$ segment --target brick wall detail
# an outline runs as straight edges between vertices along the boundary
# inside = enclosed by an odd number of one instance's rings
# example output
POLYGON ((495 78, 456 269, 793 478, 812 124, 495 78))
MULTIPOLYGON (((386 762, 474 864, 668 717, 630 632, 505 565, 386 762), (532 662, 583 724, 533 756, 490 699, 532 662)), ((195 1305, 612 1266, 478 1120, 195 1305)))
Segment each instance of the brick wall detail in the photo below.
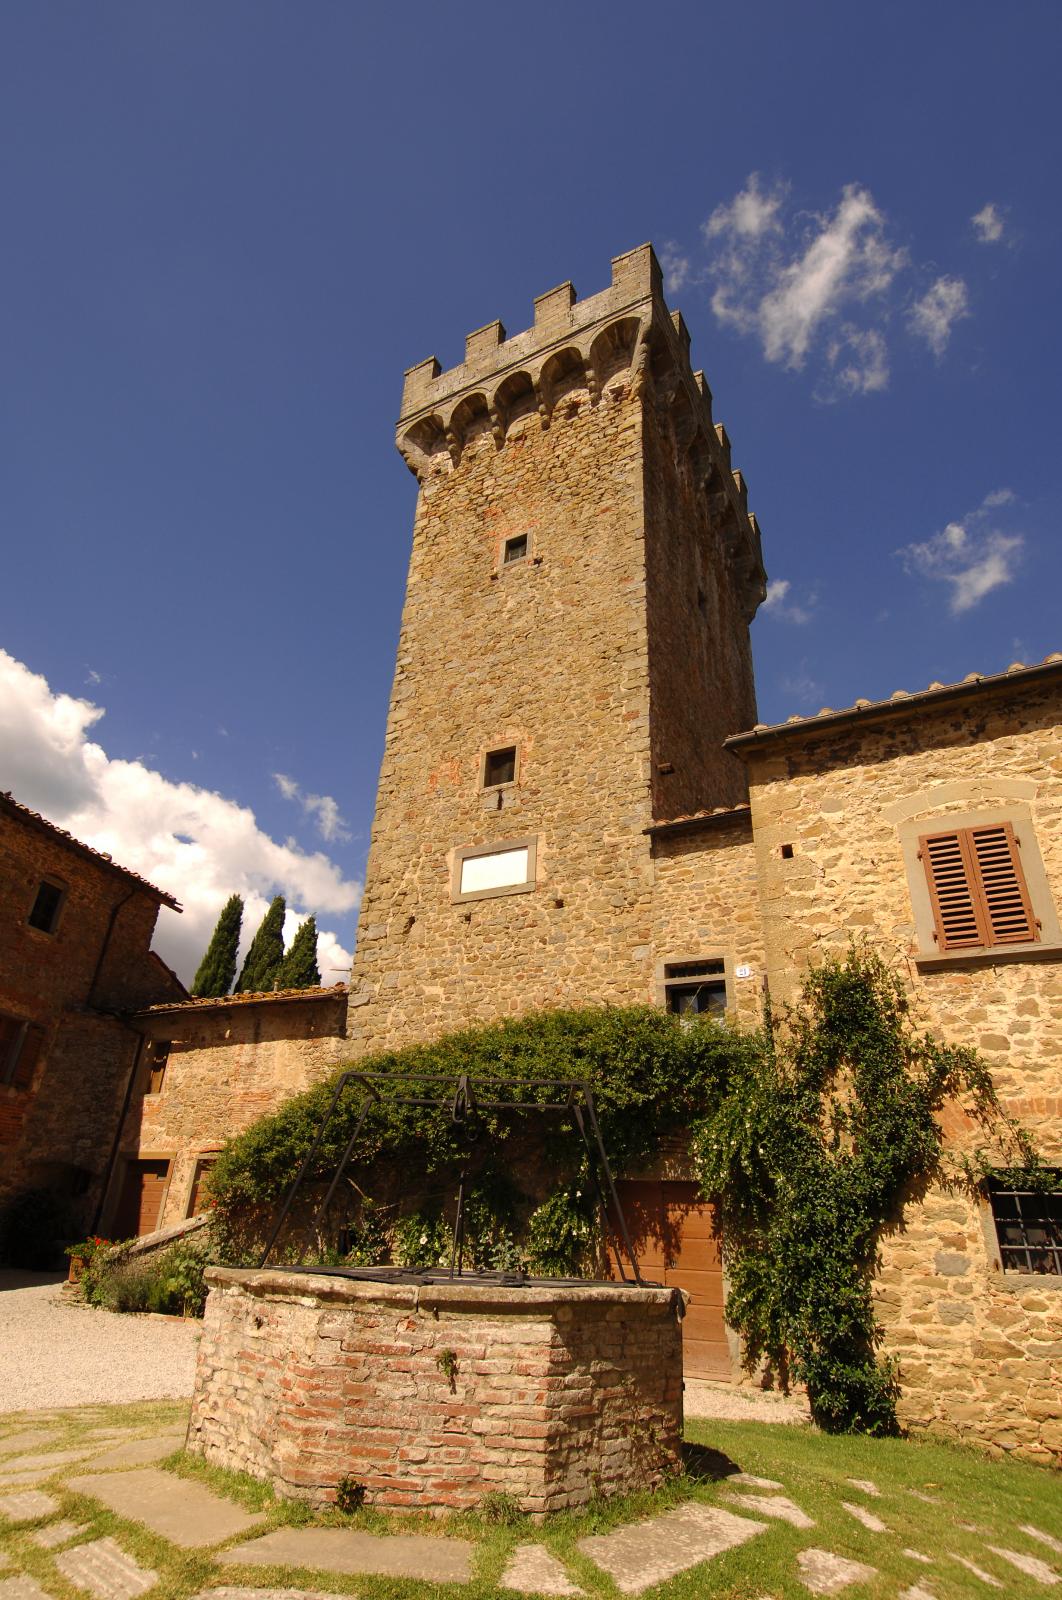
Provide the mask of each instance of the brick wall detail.
POLYGON ((488 1493, 506 1493, 533 1515, 585 1505, 596 1495, 648 1490, 679 1469, 682 1422, 681 1334, 674 1291, 588 1285, 584 1289, 398 1285, 282 1273, 212 1269, 190 1424, 189 1448, 211 1463, 269 1480, 281 1496, 328 1504, 339 1478, 350 1476, 365 1485, 367 1504, 439 1514, 474 1506, 488 1493), (451 1378, 446 1371, 445 1351, 456 1359, 451 1378))

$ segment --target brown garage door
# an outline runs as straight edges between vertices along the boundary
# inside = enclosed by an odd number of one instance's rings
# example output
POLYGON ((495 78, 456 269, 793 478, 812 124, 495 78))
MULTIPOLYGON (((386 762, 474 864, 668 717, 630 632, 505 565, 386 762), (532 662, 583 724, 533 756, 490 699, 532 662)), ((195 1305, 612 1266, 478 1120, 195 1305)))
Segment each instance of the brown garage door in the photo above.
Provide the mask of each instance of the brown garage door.
POLYGON ((731 1380, 732 1373, 723 1312, 724 1296, 722 1264, 718 1241, 713 1228, 713 1209, 700 1198, 697 1185, 691 1182, 626 1180, 616 1183, 642 1274, 648 1279, 684 1289, 690 1296, 683 1325, 684 1370, 688 1376, 731 1380))
POLYGON ((169 1171, 169 1162, 165 1160, 130 1161, 126 1168, 120 1200, 111 1230, 115 1238, 122 1239, 152 1232, 157 1227, 169 1171))

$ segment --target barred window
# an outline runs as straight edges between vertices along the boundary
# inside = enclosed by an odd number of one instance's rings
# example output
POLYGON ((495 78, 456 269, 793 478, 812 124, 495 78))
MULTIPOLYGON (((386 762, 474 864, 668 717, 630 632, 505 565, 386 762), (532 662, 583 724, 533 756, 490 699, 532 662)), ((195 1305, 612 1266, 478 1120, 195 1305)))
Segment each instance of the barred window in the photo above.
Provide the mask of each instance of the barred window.
POLYGON ((990 1185, 989 1196, 1003 1270, 1012 1272, 1048 1274, 1062 1277, 1062 1172, 1054 1172, 1052 1176, 1052 1188, 1046 1191, 1030 1188, 1005 1188, 994 1183, 990 1185))

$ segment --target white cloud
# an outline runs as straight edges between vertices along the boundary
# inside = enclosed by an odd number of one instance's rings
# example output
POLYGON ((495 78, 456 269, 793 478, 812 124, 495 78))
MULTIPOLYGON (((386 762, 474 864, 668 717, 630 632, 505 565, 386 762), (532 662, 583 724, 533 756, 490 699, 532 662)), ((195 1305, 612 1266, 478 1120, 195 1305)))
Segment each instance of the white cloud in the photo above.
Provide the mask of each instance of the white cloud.
POLYGON ((1004 221, 996 205, 990 201, 970 219, 980 243, 996 243, 1002 239, 1004 231, 1004 221))
POLYGON ((832 370, 832 380, 835 392, 853 394, 879 392, 887 388, 889 377, 889 364, 887 347, 883 335, 875 329, 861 329, 847 322, 827 345, 826 356, 832 370))
MULTIPOLYGON (((221 906, 234 891, 245 897, 244 949, 275 893, 283 893, 300 915, 343 916, 356 910, 362 889, 322 852, 306 853, 290 844, 279 844, 258 827, 253 811, 222 795, 187 783, 173 783, 141 761, 112 760, 88 735, 105 713, 99 705, 52 691, 46 680, 0 649, 0 787, 74 835, 174 895, 185 906, 182 917, 162 908, 154 946, 188 983, 207 944, 221 906)), ((323 977, 325 965, 350 965, 350 956, 331 932, 323 932, 319 946, 323 977)))
POLYGON ((662 246, 659 253, 660 264, 663 272, 666 293, 677 293, 691 280, 692 262, 673 241, 667 241, 662 246))
POLYGON ((821 702, 824 687, 808 671, 806 661, 802 661, 796 670, 782 679, 780 685, 782 692, 804 706, 809 706, 821 702))
POLYGON ((274 780, 285 799, 299 802, 306 813, 314 818, 318 830, 326 842, 348 842, 351 837, 334 797, 303 792, 297 782, 285 774, 273 773, 274 780))
POLYGON ((926 340, 934 354, 939 357, 945 352, 954 325, 957 321, 970 315, 968 289, 963 279, 941 275, 931 286, 925 295, 913 304, 908 314, 908 322, 912 332, 926 340))
POLYGON ((769 580, 767 587, 767 594, 760 611, 778 619, 799 625, 805 625, 811 621, 818 596, 812 591, 802 603, 790 597, 792 586, 791 581, 786 579, 769 580))
POLYGON ((1022 557, 1025 541, 1022 534, 1005 531, 996 525, 992 512, 1012 503, 1016 498, 1011 490, 1001 489, 987 495, 981 505, 962 520, 950 523, 926 542, 909 544, 897 552, 909 574, 944 582, 950 586, 949 608, 953 615, 960 615, 971 609, 993 590, 1012 581, 1022 557))
POLYGON ((760 174, 754 172, 750 176, 745 187, 729 204, 717 206, 701 230, 708 241, 720 236, 758 239, 768 234, 781 233, 782 226, 778 216, 787 194, 787 186, 779 184, 766 194, 761 188, 760 174))
MULTIPOLYGON (((709 271, 715 285, 711 308, 719 321, 758 338, 766 359, 799 370, 840 311, 884 300, 896 276, 907 264, 907 253, 888 242, 885 220, 867 189, 855 184, 846 186, 833 213, 813 216, 799 239, 787 240, 782 213, 787 191, 781 185, 765 193, 756 173, 731 203, 716 208, 703 229, 706 242, 715 252, 709 271)), ((883 339, 874 334, 858 360, 846 363, 841 387, 855 393, 886 386, 888 371, 883 339)), ((848 321, 826 358, 833 366, 844 344, 856 349, 867 333, 848 321)))

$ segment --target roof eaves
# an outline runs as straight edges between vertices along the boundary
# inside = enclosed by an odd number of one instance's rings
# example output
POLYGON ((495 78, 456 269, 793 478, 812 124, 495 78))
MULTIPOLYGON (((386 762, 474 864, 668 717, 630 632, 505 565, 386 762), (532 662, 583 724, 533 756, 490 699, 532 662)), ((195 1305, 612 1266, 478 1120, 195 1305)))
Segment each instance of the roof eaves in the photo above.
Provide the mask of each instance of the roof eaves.
POLYGON ((15 820, 53 839, 64 847, 85 858, 102 868, 133 882, 156 898, 159 902, 180 913, 183 909, 175 897, 157 887, 137 873, 114 862, 108 854, 96 850, 38 813, 14 799, 10 791, 0 791, 0 811, 5 811, 15 820))
POLYGON ((1034 666, 1016 664, 1003 673, 987 675, 971 673, 959 683, 946 685, 934 684, 924 690, 912 692, 898 690, 886 701, 858 701, 854 706, 835 711, 827 707, 815 715, 806 717, 795 716, 780 724, 758 726, 750 730, 730 736, 722 744, 742 757, 760 744, 832 730, 859 721, 867 721, 899 715, 913 707, 941 704, 1005 686, 1023 685, 1062 674, 1062 653, 1055 653, 1034 666))
POLYGON ((734 807, 709 810, 652 823, 641 831, 648 836, 668 835, 705 830, 740 821, 751 821, 751 806, 747 803, 734 807))

